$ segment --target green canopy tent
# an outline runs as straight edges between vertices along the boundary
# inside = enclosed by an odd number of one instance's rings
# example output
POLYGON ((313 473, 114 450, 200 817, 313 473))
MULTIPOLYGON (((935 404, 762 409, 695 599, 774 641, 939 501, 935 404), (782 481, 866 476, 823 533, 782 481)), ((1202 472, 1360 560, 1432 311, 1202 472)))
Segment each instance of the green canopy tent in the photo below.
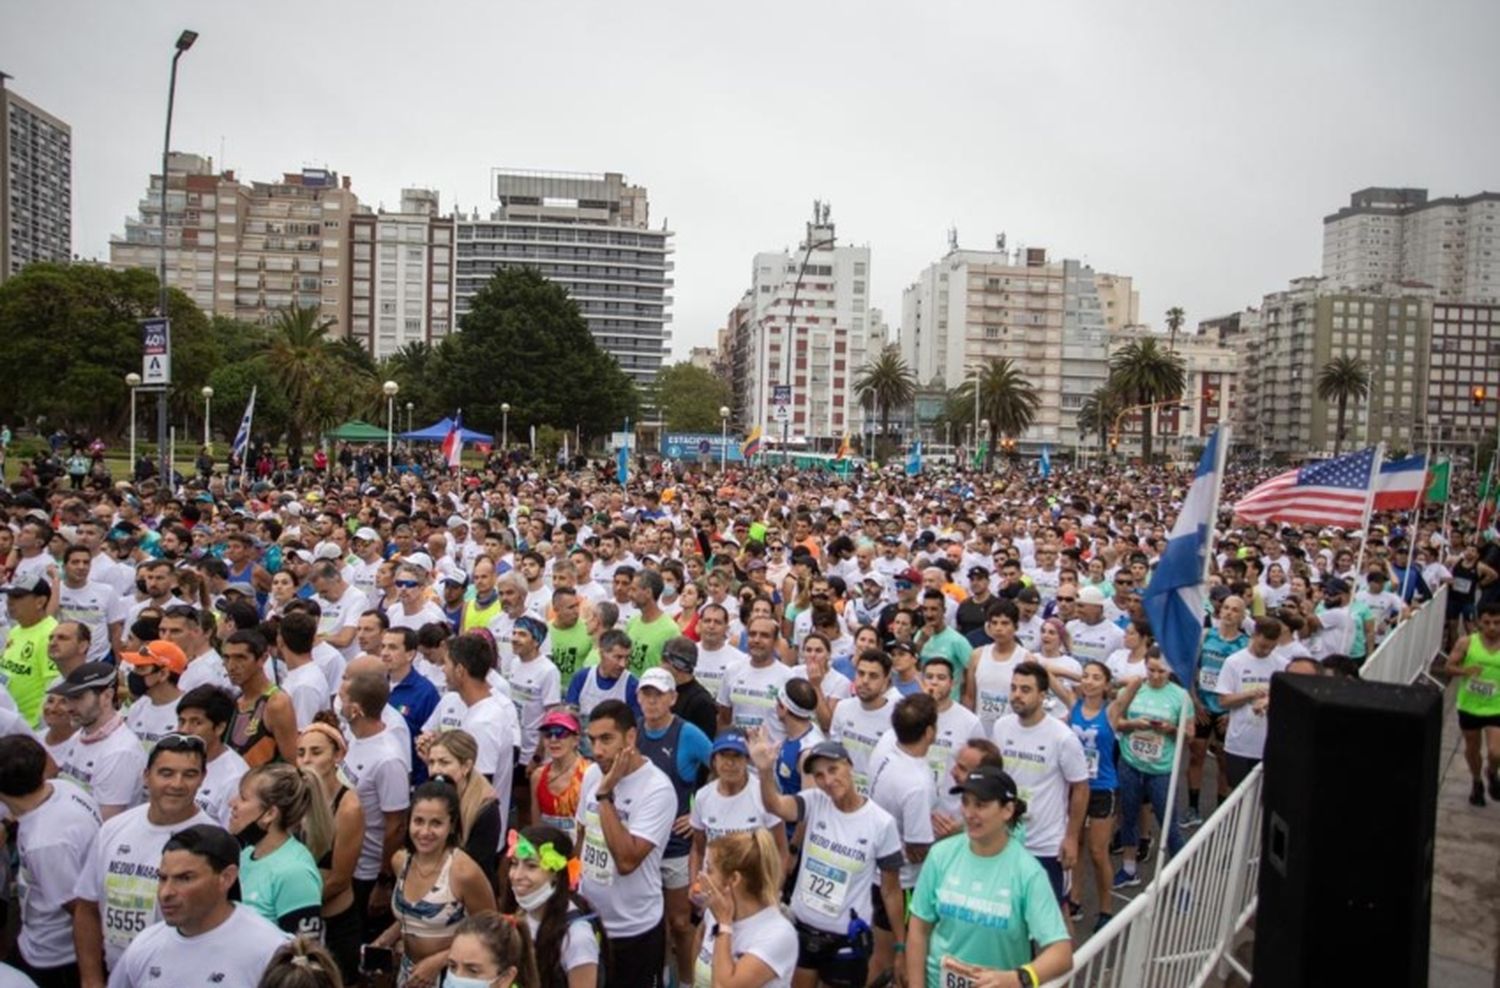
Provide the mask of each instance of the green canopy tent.
POLYGON ((325 435, 327 439, 335 441, 362 442, 385 442, 388 434, 386 430, 360 420, 352 420, 343 424, 325 435))

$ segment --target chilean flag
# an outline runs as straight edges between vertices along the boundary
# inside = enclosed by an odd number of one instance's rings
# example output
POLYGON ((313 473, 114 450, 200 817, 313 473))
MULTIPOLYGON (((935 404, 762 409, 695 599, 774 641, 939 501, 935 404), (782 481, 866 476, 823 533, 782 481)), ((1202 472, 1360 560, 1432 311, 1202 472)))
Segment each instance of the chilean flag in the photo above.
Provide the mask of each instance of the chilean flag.
POLYGON ((449 431, 442 443, 441 448, 446 464, 451 469, 456 470, 460 467, 461 454, 463 445, 461 412, 461 408, 456 415, 449 431))
POLYGON ((1377 479, 1373 502, 1373 510, 1409 510, 1417 507, 1426 484, 1427 474, 1426 456, 1420 454, 1382 464, 1377 479))

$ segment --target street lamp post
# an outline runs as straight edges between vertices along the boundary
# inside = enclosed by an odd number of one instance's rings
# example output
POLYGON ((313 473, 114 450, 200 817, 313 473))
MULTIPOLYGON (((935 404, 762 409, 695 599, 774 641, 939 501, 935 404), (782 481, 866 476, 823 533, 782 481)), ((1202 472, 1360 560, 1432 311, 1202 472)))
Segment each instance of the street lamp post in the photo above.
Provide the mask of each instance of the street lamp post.
MULTIPOLYGON (((981 444, 988 442, 992 445, 989 435, 990 424, 989 419, 985 418, 980 420, 976 432, 976 451, 981 444)), ((991 449, 986 455, 992 455, 991 449)))
MULTIPOLYGON (((190 49, 198 37, 197 31, 183 30, 176 42, 170 70, 169 89, 161 168, 159 282, 158 315, 165 320, 168 315, 167 259, 167 221, 168 171, 173 113, 178 62, 183 53, 190 49)), ((170 386, 168 381, 163 387, 158 397, 157 424, 158 453, 161 465, 160 476, 171 490, 172 472, 168 449, 167 403, 170 386)), ((167 345, 167 358, 170 362, 170 324, 168 324, 167 345)))
POLYGON ((132 479, 134 478, 135 463, 137 450, 137 390, 143 381, 140 374, 132 372, 125 375, 125 380, 130 391, 129 460, 128 470, 132 479))
POLYGON ((414 403, 410 401, 406 402, 407 424, 407 432, 409 433, 413 431, 413 421, 414 403))
POLYGON ((501 404, 502 416, 502 449, 508 448, 508 416, 511 406, 507 401, 501 404))
POLYGON ((210 386, 204 386, 201 391, 204 402, 204 432, 203 445, 211 448, 211 401, 214 395, 214 389, 210 386))
POLYGON ((719 409, 719 413, 721 420, 721 474, 725 473, 727 466, 727 424, 731 411, 729 407, 722 405, 719 409))
POLYGON ((396 381, 388 380, 383 385, 382 389, 387 399, 388 413, 386 477, 388 483, 391 474, 393 458, 394 402, 395 397, 399 391, 399 386, 396 381))

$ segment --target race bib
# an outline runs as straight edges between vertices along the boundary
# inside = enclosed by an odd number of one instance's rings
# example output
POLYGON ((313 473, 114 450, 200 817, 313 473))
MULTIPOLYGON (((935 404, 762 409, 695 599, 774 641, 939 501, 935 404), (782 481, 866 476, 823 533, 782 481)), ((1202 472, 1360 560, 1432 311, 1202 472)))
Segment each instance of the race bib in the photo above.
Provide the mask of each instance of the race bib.
POLYGON ((1084 753, 1087 766, 1089 779, 1093 780, 1097 778, 1100 761, 1100 754, 1097 748, 1085 748, 1084 753))
POLYGON ((1472 580, 1468 578, 1461 578, 1455 577, 1453 581, 1454 590, 1461 595, 1467 594, 1472 590, 1473 584, 1472 580))
POLYGON ((1467 686, 1470 693, 1475 696, 1488 699, 1496 696, 1496 682, 1482 679, 1478 677, 1471 677, 1468 681, 1467 686))
POLYGON ((585 839, 582 858, 582 862, 585 874, 591 881, 607 887, 613 883, 615 871, 610 853, 604 838, 597 811, 590 811, 585 814, 585 839))
POLYGON ((1009 712, 1008 698, 1002 694, 984 691, 980 691, 978 696, 979 712, 980 717, 991 720, 999 718, 1009 712))
POLYGON ((152 923, 156 908, 158 884, 155 876, 115 874, 106 874, 101 916, 105 943, 123 951, 142 930, 152 923))
POLYGON ((798 880, 797 895, 808 908, 827 917, 836 919, 842 917, 849 888, 850 874, 826 850, 808 841, 804 849, 804 855, 798 880))
POLYGON ((1219 670, 1211 668, 1205 665, 1200 667, 1198 677, 1198 684, 1202 692, 1215 692, 1219 670))
POLYGON ((856 771, 851 774, 858 793, 863 796, 868 796, 870 789, 870 777, 867 773, 856 771))
POLYGON ((1164 751, 1164 740, 1161 736, 1151 732, 1137 731, 1130 735, 1128 743, 1128 750, 1137 758, 1145 762, 1156 762, 1161 759, 1164 751))
POLYGON ((967 975, 959 972, 950 965, 952 957, 944 957, 940 968, 942 988, 977 988, 978 982, 967 975))

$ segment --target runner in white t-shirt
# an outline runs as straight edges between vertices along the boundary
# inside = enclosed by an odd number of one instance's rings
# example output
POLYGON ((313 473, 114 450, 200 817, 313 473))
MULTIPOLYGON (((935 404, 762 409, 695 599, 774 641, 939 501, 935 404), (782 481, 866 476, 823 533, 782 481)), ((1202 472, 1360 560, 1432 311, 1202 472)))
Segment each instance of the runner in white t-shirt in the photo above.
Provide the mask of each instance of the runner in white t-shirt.
POLYGON ((758 988, 791 988, 799 951, 797 932, 779 908, 783 858, 765 828, 726 835, 711 843, 701 883, 706 902, 693 984, 695 988, 721 983, 754 985, 758 988))
POLYGON ((698 790, 693 800, 690 817, 693 832, 689 874, 696 876, 702 871, 707 845, 727 834, 769 828, 782 854, 786 854, 786 833, 779 820, 765 809, 756 780, 751 778, 748 761, 748 746, 745 738, 737 732, 725 731, 714 741, 711 751, 712 780, 698 790))
POLYGON ((828 734, 830 740, 841 744, 850 755, 855 786, 860 795, 868 795, 871 772, 871 755, 877 743, 890 729, 895 703, 889 696, 891 659, 886 653, 870 649, 857 657, 854 687, 857 695, 841 700, 834 709, 828 734))
POLYGON ((755 618, 746 632, 749 661, 726 670, 717 699, 720 710, 719 721, 721 727, 733 726, 744 732, 760 726, 766 727, 779 745, 782 726, 775 715, 775 705, 781 686, 795 675, 792 668, 779 661, 775 651, 777 638, 776 623, 772 618, 755 618))
POLYGON ((728 624, 728 611, 720 605, 711 603, 700 608, 698 623, 699 646, 697 662, 694 669, 694 676, 714 698, 720 695, 720 688, 728 671, 749 661, 748 655, 727 642, 728 624))
POLYGON ((226 826, 229 818, 229 800, 238 790, 240 779, 248 770, 248 765, 238 753, 224 744, 223 739, 235 713, 235 699, 224 689, 206 684, 182 695, 177 705, 179 733, 198 736, 206 745, 207 764, 202 782, 198 789, 196 801, 205 813, 216 822, 226 826))
POLYGON ((410 805, 409 770, 405 767, 406 745, 384 722, 380 713, 372 715, 366 711, 384 712, 390 691, 379 659, 363 655, 347 665, 340 691, 342 711, 349 725, 351 741, 340 771, 360 802, 364 820, 363 840, 354 871, 356 908, 365 909, 374 896, 386 897, 394 880, 390 862, 406 837, 406 812, 410 805))
POLYGON ((1033 657, 1016 639, 1018 612, 1014 603, 1007 600, 998 600, 991 603, 986 616, 985 631, 992 639, 991 643, 975 649, 970 659, 970 673, 965 677, 963 704, 976 713, 986 732, 991 730, 995 721, 1009 713, 1010 679, 1017 664, 1033 657))
POLYGON ((135 698, 126 712, 126 724, 148 752, 160 737, 177 731, 177 704, 182 692, 176 682, 187 666, 185 655, 175 643, 163 640, 146 642, 137 653, 122 653, 120 658, 129 669, 127 684, 135 698))
POLYGON ((1282 625, 1275 618, 1256 618, 1255 630, 1247 647, 1231 655, 1225 660, 1215 683, 1220 705, 1229 711, 1224 747, 1230 786, 1236 786, 1263 758, 1267 729, 1267 706, 1271 676, 1287 667, 1288 660, 1277 647, 1282 625))
POLYGON ((115 706, 118 687, 116 668, 106 663, 83 663, 47 692, 66 698, 73 721, 80 728, 71 740, 59 767, 60 776, 76 783, 93 797, 103 819, 107 820, 139 802, 147 755, 140 739, 131 731, 115 706))

